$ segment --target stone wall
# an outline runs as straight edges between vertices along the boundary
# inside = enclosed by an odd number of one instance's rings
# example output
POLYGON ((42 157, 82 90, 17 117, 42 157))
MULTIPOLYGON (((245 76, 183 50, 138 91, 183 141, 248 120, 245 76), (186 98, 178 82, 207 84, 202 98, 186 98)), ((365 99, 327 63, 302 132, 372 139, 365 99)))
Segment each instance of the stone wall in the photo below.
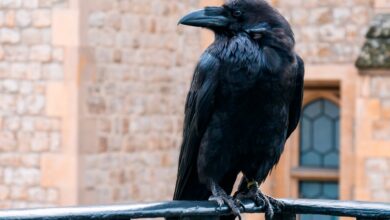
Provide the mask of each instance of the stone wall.
POLYGON ((367 175, 369 182, 369 188, 372 200, 375 201, 387 202, 390 201, 390 158, 373 158, 367 160, 366 165, 367 175))
POLYGON ((13 208, 43 206, 48 206, 58 204, 60 194, 57 188, 42 186, 42 174, 41 159, 43 154, 61 151, 61 119, 49 116, 46 112, 46 83, 63 80, 63 49, 52 45, 52 11, 58 8, 67 8, 68 0, 0 0, 0 115, 0 208, 13 208))
POLYGON ((184 101, 195 64, 200 54, 200 34, 198 29, 177 27, 177 20, 187 12, 198 7, 200 3, 196 0, 175 1, 167 0, 156 0, 146 1, 132 0, 98 1, 92 0, 86 5, 88 9, 86 20, 87 31, 85 56, 88 57, 88 65, 82 81, 83 94, 81 99, 82 115, 81 130, 85 131, 80 146, 83 153, 81 169, 81 203, 107 203, 119 201, 146 201, 170 199, 174 188, 178 150, 180 143, 184 101))
POLYGON ((390 107, 389 103, 390 97, 390 78, 387 72, 371 70, 364 70, 361 74, 358 98, 358 103, 356 111, 356 149, 357 159, 356 172, 357 174, 355 182, 357 183, 356 194, 357 198, 364 200, 380 201, 387 202, 390 200, 390 178, 389 174, 390 166, 390 153, 388 149, 390 145, 390 107))
POLYGON ((354 63, 362 46, 366 32, 374 11, 374 0, 328 0, 324 1, 318 0, 270 0, 291 23, 295 32, 297 44, 296 47, 298 52, 304 59, 306 63, 311 63, 315 64, 322 63, 354 63))

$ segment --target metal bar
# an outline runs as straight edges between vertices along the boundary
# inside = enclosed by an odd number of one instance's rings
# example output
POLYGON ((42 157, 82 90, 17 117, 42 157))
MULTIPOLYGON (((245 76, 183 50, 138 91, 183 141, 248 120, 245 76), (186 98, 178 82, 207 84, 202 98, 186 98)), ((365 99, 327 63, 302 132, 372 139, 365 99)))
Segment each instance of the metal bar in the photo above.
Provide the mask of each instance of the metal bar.
POLYGON ((283 199, 278 200, 285 204, 284 205, 283 211, 288 212, 300 214, 317 214, 337 216, 343 216, 364 218, 385 219, 390 219, 390 204, 384 203, 359 202, 355 201, 348 201, 326 200, 311 200, 301 199, 297 200, 283 199))
MULTIPOLYGON (((226 206, 219 207, 215 202, 203 201, 172 201, 170 202, 166 202, 147 204, 121 205, 98 206, 84 207, 54 208, 23 210, 18 210, 0 211, 0 220, 58 220, 87 220, 94 219, 109 220, 113 219, 117 220, 127 220, 130 218, 148 218, 165 217, 188 216, 218 216, 231 214, 229 208, 226 206)), ((257 207, 251 202, 247 202, 243 204, 247 211, 252 213, 261 211, 261 207, 257 207)))
MULTIPOLYGON (((67 219, 78 220, 100 219, 105 220, 118 219, 118 220, 134 218, 176 217, 177 216, 215 216, 226 215, 230 213, 229 207, 225 206, 219 207, 216 203, 205 201, 173 201, 148 204, 120 205, 99 206, 83 207, 55 208, 23 210, 8 210, 0 211, 0 220, 36 220, 40 219, 47 220, 63 220, 67 219)), ((323 200, 294 200, 282 199, 280 200, 284 205, 282 209, 283 213, 288 213, 288 220, 293 219, 292 215, 299 214, 318 214, 340 216, 344 216, 373 219, 390 219, 390 204, 378 203, 354 202, 323 200)), ((248 201, 244 201, 244 206, 243 213, 258 213, 263 211, 262 207, 255 206, 253 202, 248 201)))

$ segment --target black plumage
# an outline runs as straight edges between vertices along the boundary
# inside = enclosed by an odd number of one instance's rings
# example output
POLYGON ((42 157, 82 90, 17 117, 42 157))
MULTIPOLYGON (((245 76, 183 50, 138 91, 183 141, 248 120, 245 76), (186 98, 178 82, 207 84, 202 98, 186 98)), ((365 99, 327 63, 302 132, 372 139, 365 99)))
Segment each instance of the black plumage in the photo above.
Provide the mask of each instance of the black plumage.
POLYGON ((234 214, 238 215, 237 201, 229 196, 238 174, 242 171, 244 178, 234 199, 251 198, 257 202, 262 199, 268 205, 267 216, 272 216, 273 210, 266 197, 261 194, 256 183, 262 183, 278 161, 283 151, 286 140, 297 126, 300 116, 303 88, 304 66, 302 59, 294 52, 294 36, 289 24, 282 15, 263 0, 229 0, 221 7, 209 7, 189 14, 181 19, 181 24, 208 28, 215 33, 215 40, 203 54, 196 68, 186 102, 184 128, 174 200, 205 200, 211 198, 221 204, 225 203, 231 207, 234 214))

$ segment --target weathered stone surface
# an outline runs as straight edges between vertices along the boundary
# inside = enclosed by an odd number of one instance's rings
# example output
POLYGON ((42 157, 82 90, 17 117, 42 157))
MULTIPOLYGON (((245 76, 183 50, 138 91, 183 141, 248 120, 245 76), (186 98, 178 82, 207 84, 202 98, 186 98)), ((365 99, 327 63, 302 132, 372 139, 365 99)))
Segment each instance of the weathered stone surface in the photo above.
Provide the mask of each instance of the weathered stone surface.
POLYGON ((373 69, 390 68, 390 56, 388 52, 390 49, 390 14, 380 14, 375 17, 372 22, 367 35, 367 39, 362 49, 358 59, 356 63, 357 67, 363 69, 373 69))
POLYGON ((375 201, 380 201, 385 202, 389 201, 390 197, 390 193, 389 188, 390 184, 390 158, 373 158, 366 161, 366 172, 368 177, 368 181, 367 185, 372 192, 371 198, 375 201))
POLYGON ((16 13, 16 23, 18 26, 25 27, 29 25, 32 21, 30 12, 29 12, 26 10, 18 10, 16 13))
POLYGON ((14 44, 19 42, 21 38, 20 33, 17 29, 12 29, 4 28, 0 30, 0 42, 3 43, 10 43, 14 44))
POLYGON ((35 10, 32 15, 33 19, 33 26, 41 28, 42 27, 46 27, 50 26, 51 22, 51 10, 47 9, 37 9, 39 10, 35 10))
POLYGON ((0 208, 18 208, 52 206, 60 203, 60 191, 56 188, 48 188, 41 185, 41 155, 50 152, 59 152, 61 148, 62 122, 61 118, 52 118, 45 113, 46 102, 46 88, 49 81, 54 80, 63 80, 64 70, 63 64, 64 60, 63 49, 52 45, 51 27, 52 11, 56 8, 68 6, 67 0, 0 0, 0 124, 0 208))

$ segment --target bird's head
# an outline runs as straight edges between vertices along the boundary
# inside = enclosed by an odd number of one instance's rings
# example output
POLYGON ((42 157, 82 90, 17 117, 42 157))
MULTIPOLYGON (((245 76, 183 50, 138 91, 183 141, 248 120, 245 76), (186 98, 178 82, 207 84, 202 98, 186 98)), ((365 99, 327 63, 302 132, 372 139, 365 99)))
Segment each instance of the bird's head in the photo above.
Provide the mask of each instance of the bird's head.
POLYGON ((233 36, 241 32, 249 33, 255 35, 259 32, 260 36, 262 32, 277 28, 286 32, 285 34, 293 38, 293 33, 288 23, 284 17, 264 0, 227 0, 223 6, 219 7, 206 7, 203 9, 192 12, 186 15, 180 19, 179 24, 206 28, 211 30, 218 34, 224 34, 233 36))

